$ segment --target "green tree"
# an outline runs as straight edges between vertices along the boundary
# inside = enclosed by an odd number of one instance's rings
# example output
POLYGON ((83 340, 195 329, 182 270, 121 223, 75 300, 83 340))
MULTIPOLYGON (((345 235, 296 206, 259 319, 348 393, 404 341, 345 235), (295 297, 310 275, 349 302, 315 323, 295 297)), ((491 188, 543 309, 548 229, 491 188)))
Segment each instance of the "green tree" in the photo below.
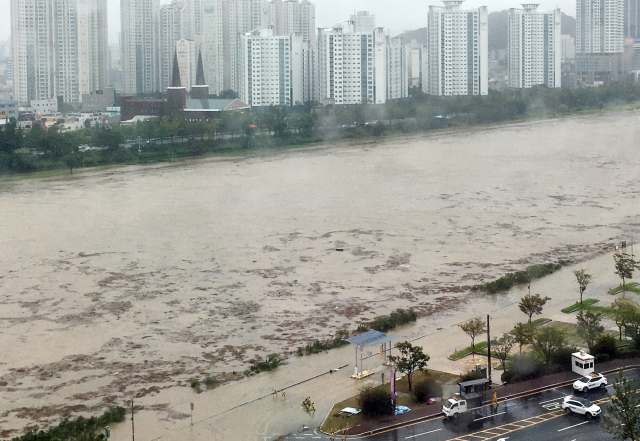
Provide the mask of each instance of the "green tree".
POLYGON ((423 372, 430 358, 427 354, 424 354, 421 346, 414 346, 405 341, 397 344, 397 348, 400 352, 400 356, 389 356, 389 360, 395 364, 398 371, 407 374, 409 389, 411 392, 412 388, 412 373, 418 370, 423 372))
POLYGON ((547 326, 542 328, 541 330, 537 332, 533 340, 533 348, 545 359, 545 363, 549 363, 553 355, 564 348, 566 344, 566 337, 563 331, 554 327, 547 326))
POLYGON ((531 324, 518 322, 514 328, 513 332, 515 343, 519 345, 519 352, 522 353, 522 346, 526 344, 531 344, 535 336, 535 329, 531 324))
POLYGON ((367 387, 360 392, 358 399, 358 404, 360 407, 362 414, 367 417, 376 418, 387 415, 393 415, 394 409, 392 399, 389 391, 367 387))
POLYGON ((607 408, 607 413, 602 415, 601 424, 602 430, 620 440, 635 440, 640 439, 640 402, 636 393, 637 386, 633 380, 626 377, 621 369, 613 385, 613 389, 614 393, 611 397, 611 403, 607 408))
POLYGON ((492 352, 495 352, 501 363, 503 367, 503 370, 506 369, 506 361, 511 351, 516 343, 514 336, 508 333, 504 333, 502 337, 493 342, 491 346, 492 348, 492 352))
POLYGON ((474 353, 475 351, 475 339, 477 336, 486 332, 486 323, 479 317, 470 320, 464 323, 460 324, 460 328, 471 338, 472 342, 472 347, 474 347, 474 353))
POLYGON ((584 268, 580 270, 574 272, 577 282, 579 286, 580 300, 581 305, 583 301, 583 294, 587 287, 591 283, 592 275, 588 274, 584 268))
POLYGON ((77 154, 69 154, 63 158, 66 166, 69 168, 71 174, 73 173, 73 169, 78 167, 79 163, 78 159, 77 154))
POLYGON ((602 314, 596 313, 589 311, 585 312, 581 310, 577 315, 577 334, 584 340, 588 347, 590 352, 593 353, 593 348, 596 341, 604 332, 605 328, 601 323, 602 314))
POLYGON ((614 273, 619 276, 622 280, 622 285, 625 285, 625 281, 631 279, 633 275, 634 270, 638 268, 639 262, 635 261, 632 257, 625 253, 617 253, 613 255, 614 259, 615 272, 614 273))
POLYGON ((612 302, 611 308, 612 307, 614 314, 614 320, 619 330, 619 340, 622 340, 622 330, 627 327, 629 323, 631 323, 639 308, 637 303, 630 299, 621 297, 612 302))
POLYGON ((547 301, 552 299, 546 295, 543 299, 539 294, 532 295, 528 294, 523 297, 519 303, 519 309, 529 317, 528 322, 531 323, 531 319, 534 314, 539 315, 542 313, 543 306, 545 305, 547 301))

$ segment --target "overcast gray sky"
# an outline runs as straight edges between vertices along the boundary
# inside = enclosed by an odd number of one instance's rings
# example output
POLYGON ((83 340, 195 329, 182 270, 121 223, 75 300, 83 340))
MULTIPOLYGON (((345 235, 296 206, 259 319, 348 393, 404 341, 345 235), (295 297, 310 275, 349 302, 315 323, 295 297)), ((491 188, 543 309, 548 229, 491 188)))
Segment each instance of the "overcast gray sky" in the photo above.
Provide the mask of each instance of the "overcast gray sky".
MULTIPOLYGON (((316 10, 316 27, 328 27, 334 24, 347 19, 354 10, 367 10, 376 15, 376 25, 391 29, 391 34, 395 35, 404 31, 425 27, 428 8, 430 4, 440 5, 440 1, 430 0, 315 0, 316 10)), ((120 0, 108 0, 109 14, 109 36, 110 42, 117 42, 120 27, 119 10, 120 0)), ((490 12, 519 6, 521 2, 508 0, 468 0, 464 3, 464 7, 488 6, 490 12)), ((10 34, 10 19, 9 8, 10 0, 0 0, 0 40, 6 40, 10 34)), ((565 0, 549 1, 541 0, 541 9, 549 10, 559 6, 568 15, 575 16, 576 0, 565 0)), ((161 0, 161 3, 169 3, 169 0, 161 0)))

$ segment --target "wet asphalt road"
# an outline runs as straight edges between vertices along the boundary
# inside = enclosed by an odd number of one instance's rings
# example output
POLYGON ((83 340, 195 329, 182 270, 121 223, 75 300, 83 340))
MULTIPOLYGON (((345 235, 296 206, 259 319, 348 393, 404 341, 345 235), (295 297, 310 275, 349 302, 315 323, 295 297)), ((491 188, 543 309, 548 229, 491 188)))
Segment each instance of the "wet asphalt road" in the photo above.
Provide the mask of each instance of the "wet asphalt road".
MULTIPOLYGON (((564 397, 572 394, 590 399, 594 403, 599 405, 605 415, 609 401, 608 395, 612 390, 611 384, 617 374, 608 374, 609 386, 604 390, 592 390, 586 394, 574 392, 571 386, 558 388, 501 403, 496 413, 492 412, 489 405, 462 416, 457 420, 446 420, 438 418, 372 436, 358 438, 373 441, 472 441, 507 440, 511 441, 540 440, 548 441, 557 440, 567 441, 610 440, 615 439, 600 429, 600 418, 588 419, 582 415, 564 413, 560 406, 564 397)), ((326 435, 309 432, 288 436, 287 441, 306 439, 329 439, 326 435)), ((624 373, 640 385, 640 369, 624 373)))

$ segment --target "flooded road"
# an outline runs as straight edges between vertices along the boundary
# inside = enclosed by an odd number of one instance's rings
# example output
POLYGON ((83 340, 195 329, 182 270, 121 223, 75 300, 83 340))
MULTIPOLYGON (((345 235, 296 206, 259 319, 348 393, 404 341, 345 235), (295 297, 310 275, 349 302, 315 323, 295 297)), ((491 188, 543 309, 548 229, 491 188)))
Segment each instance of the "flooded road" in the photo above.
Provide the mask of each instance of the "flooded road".
MULTIPOLYGON (((132 167, 59 178, 0 183, 0 211, 2 218, 0 252, 0 438, 10 438, 29 425, 46 425, 64 415, 99 412, 130 397, 169 396, 188 400, 190 380, 214 377, 221 383, 238 378, 255 356, 291 352, 316 338, 323 339, 394 309, 413 307, 427 321, 473 309, 478 297, 470 294, 470 286, 533 263, 592 257, 615 241, 640 239, 640 112, 626 112, 460 132, 331 146, 243 158, 216 159, 144 168, 132 167)), ((159 412, 169 407, 166 401, 154 404, 159 412)), ((187 415, 172 415, 183 423, 187 415)))

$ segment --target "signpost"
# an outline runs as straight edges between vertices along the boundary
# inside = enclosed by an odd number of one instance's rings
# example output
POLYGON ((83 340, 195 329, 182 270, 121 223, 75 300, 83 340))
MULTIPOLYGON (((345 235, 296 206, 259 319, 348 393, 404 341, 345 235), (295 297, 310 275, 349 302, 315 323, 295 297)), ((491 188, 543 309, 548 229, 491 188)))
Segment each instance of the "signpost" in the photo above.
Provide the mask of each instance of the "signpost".
POLYGON ((194 403, 192 402, 190 403, 191 417, 191 425, 193 425, 193 419, 194 403))
POLYGON ((395 407, 396 391, 396 386, 395 381, 396 383, 396 377, 395 370, 391 368, 390 377, 390 388, 391 396, 394 407, 395 407))

